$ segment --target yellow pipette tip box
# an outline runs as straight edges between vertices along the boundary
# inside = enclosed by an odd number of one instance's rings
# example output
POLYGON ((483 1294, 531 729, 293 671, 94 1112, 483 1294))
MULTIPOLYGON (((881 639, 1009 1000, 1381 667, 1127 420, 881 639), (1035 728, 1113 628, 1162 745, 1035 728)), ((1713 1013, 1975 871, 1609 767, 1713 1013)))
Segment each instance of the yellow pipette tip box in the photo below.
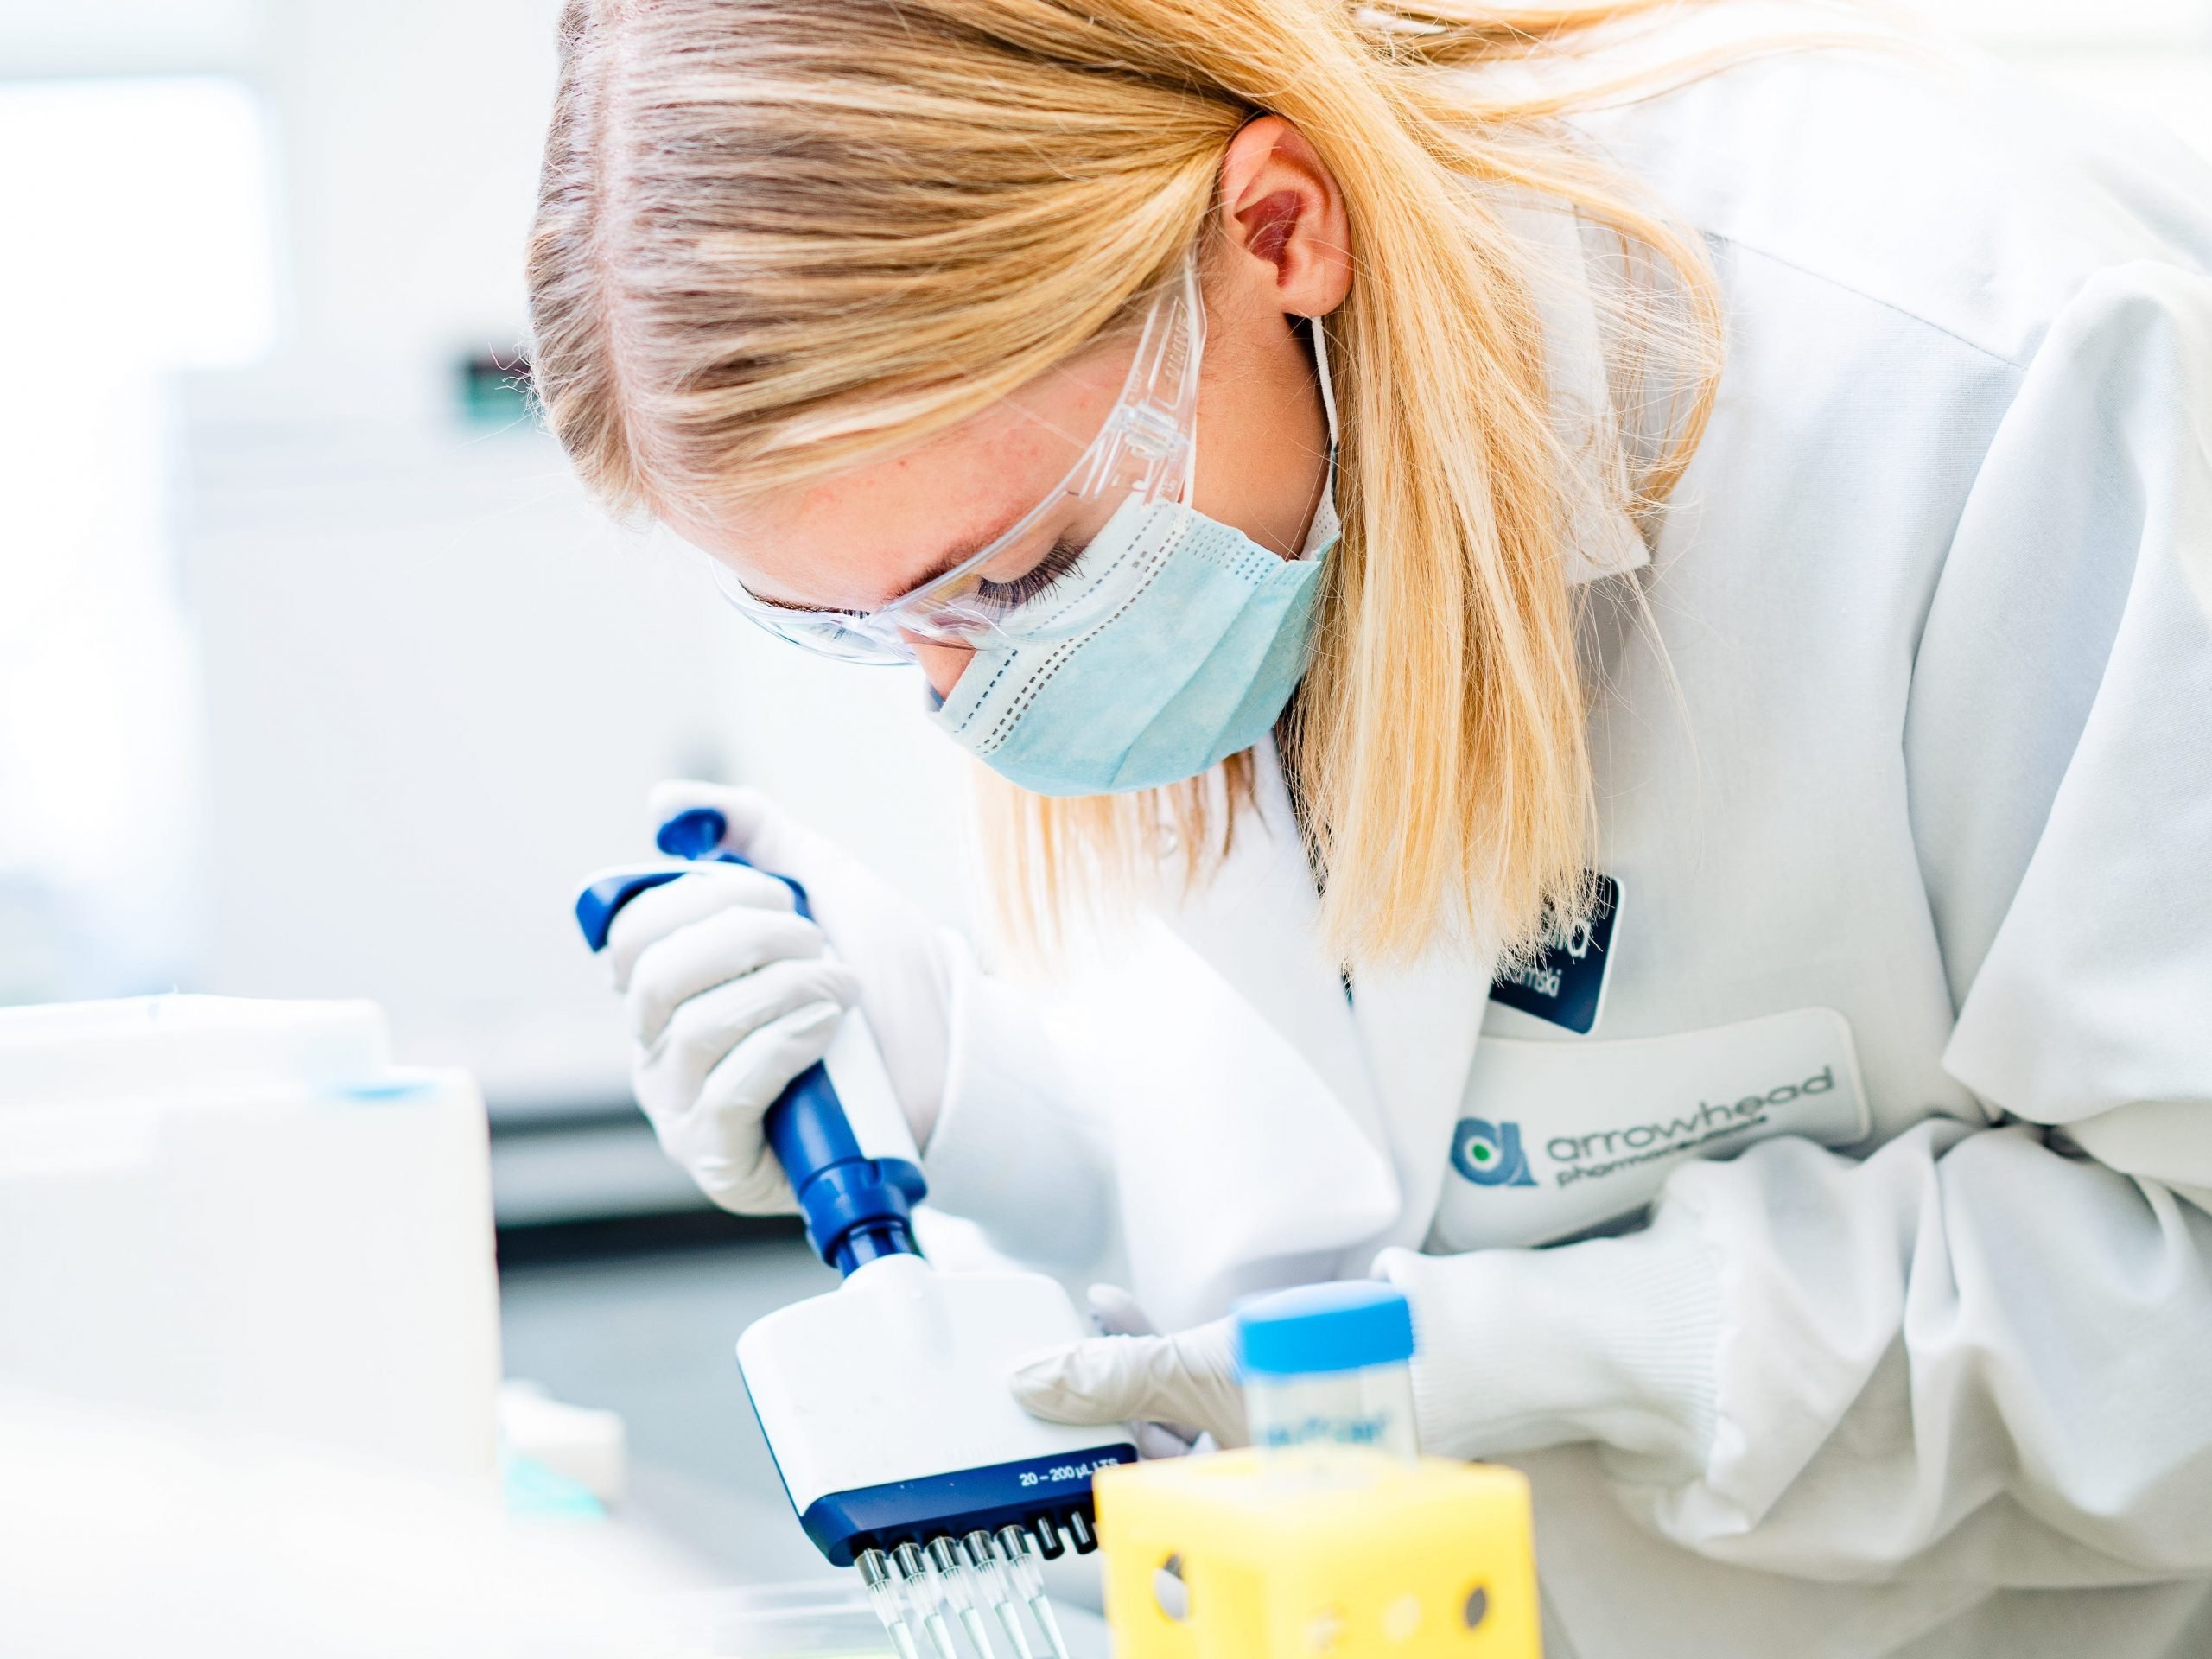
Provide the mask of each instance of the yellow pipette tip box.
POLYGON ((1098 1532, 1106 1562, 1105 1607, 1120 1659, 1538 1659, 1541 1637, 1528 1480, 1512 1469, 1432 1458, 1408 1463, 1369 1452, 1330 1451, 1286 1466, 1282 1455, 1242 1452, 1160 1460, 1099 1471, 1095 1482, 1098 1532))

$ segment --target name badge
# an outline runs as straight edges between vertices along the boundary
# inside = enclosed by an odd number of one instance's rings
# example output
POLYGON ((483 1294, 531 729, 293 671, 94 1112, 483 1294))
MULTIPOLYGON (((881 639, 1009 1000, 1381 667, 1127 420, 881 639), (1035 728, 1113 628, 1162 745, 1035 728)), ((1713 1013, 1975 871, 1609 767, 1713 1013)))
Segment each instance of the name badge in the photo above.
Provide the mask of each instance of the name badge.
POLYGON ((1648 1205, 1671 1171, 1689 1159, 1727 1156, 1763 1138, 1795 1134, 1832 1147, 1863 1140, 1872 1127, 1848 1021, 1837 1010, 1812 1007, 1713 1028, 1647 1039, 1585 1042, 1484 1037, 1478 1041, 1451 1150, 1452 1164, 1432 1232, 1433 1247, 1451 1250, 1546 1243, 1617 1220, 1648 1205))
POLYGON ((1610 947, 1619 906, 1620 888, 1613 878, 1600 874, 1594 876, 1595 901, 1589 918, 1569 930, 1553 929, 1539 957, 1529 965, 1502 970, 1490 988, 1490 1000, 1522 1011, 1579 1034, 1587 1034, 1595 1026, 1601 1013, 1610 947))

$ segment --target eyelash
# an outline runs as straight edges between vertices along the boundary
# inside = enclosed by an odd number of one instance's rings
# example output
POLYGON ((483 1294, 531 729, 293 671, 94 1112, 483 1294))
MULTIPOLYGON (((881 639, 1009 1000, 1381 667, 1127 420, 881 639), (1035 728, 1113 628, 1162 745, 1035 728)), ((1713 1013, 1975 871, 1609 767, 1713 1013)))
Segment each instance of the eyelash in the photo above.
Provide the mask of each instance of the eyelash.
POLYGON ((1041 560, 1029 570, 1007 582, 997 582, 986 578, 978 578, 978 592, 995 604, 1010 609, 1030 602, 1044 594, 1072 570, 1084 549, 1064 540, 1056 542, 1041 560))

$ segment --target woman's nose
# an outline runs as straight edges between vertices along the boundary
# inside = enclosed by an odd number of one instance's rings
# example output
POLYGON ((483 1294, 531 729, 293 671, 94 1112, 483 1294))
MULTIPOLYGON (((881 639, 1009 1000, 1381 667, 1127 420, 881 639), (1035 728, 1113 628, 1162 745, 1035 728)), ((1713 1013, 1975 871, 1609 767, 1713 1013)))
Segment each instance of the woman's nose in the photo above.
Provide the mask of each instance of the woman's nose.
POLYGON ((924 639, 908 633, 907 639, 915 650, 917 659, 929 684, 941 700, 948 697, 975 654, 971 647, 946 645, 924 639))

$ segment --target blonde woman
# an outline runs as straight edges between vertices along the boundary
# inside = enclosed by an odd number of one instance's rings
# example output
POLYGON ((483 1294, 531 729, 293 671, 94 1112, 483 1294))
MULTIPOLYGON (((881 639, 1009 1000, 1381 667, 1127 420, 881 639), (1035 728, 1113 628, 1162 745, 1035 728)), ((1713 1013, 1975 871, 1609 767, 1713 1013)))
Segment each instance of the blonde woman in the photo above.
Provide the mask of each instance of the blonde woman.
POLYGON ((808 883, 822 932, 743 870, 702 870, 632 904, 610 951, 636 1027, 638 1095, 669 1147, 730 1208, 785 1204, 759 1116, 855 1001, 872 1016, 938 1203, 1013 1256, 1132 1287, 1098 1299, 1105 1336, 1027 1363, 1011 1381, 1032 1410, 1071 1421, 1139 1420, 1153 1447, 1243 1432, 1221 1317, 1248 1290, 1375 1272, 1415 1308, 1421 1440, 1432 1452, 1517 1459, 1535 1478, 1554 1656, 2137 1655, 2212 1652, 2212 178, 2165 143, 1818 12, 1285 0, 572 0, 531 268, 537 379, 550 423, 595 489, 703 549, 734 602, 783 637, 860 662, 918 664, 944 734, 1001 776, 983 855, 1033 944, 1103 965, 1058 1022, 765 798, 712 791, 743 851, 808 883))

